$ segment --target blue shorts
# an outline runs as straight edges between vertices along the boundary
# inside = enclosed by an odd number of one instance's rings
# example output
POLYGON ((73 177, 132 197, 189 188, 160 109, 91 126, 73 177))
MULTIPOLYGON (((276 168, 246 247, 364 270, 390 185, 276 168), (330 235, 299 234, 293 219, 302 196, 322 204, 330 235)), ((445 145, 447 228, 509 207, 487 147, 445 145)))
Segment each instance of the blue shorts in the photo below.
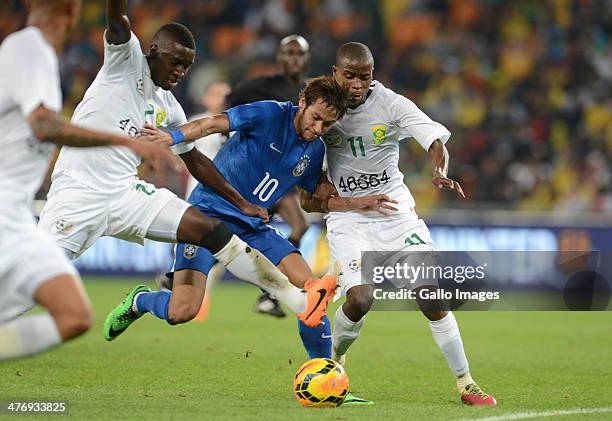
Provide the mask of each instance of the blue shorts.
MULTIPOLYGON (((253 248, 264 254, 273 264, 278 265, 283 258, 288 255, 295 252, 299 253, 298 249, 273 227, 269 225, 262 224, 256 227, 244 223, 229 216, 225 217, 217 212, 212 211, 208 211, 199 206, 195 206, 201 211, 209 216, 222 220, 231 231, 253 248)), ((194 270, 207 275, 212 267, 216 263, 216 259, 208 249, 193 245, 180 243, 176 245, 175 259, 171 272, 188 269, 194 270)))

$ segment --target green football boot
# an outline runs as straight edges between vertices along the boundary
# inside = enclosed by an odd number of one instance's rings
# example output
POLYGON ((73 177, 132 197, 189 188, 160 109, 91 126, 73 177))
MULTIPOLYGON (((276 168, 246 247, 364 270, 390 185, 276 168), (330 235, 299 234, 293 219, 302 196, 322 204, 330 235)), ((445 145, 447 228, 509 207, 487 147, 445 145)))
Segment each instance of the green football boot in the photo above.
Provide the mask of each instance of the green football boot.
POLYGON ((346 396, 342 404, 343 405, 374 405, 374 402, 369 400, 360 398, 356 396, 349 391, 346 396))
POLYGON ((112 341, 122 333, 135 321, 144 315, 133 310, 135 296, 139 293, 144 292, 149 292, 152 290, 148 287, 143 285, 138 285, 129 292, 122 302, 113 309, 107 316, 105 320, 103 331, 104 338, 108 341, 112 341))

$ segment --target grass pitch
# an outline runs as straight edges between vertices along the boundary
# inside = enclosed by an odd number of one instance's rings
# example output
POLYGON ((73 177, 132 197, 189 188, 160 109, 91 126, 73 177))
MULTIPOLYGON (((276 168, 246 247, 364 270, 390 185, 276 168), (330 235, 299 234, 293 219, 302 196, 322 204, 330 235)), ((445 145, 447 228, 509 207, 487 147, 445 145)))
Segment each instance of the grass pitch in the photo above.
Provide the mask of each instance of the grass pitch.
MULTIPOLYGON (((269 420, 320 419, 341 420, 402 419, 451 420, 509 415, 517 412, 612 407, 612 313, 502 312, 456 312, 473 376, 485 390, 498 399, 497 408, 470 408, 461 404, 445 360, 436 346, 424 317, 418 312, 374 312, 369 315, 362 334, 349 353, 347 367, 353 392, 376 402, 374 406, 325 409, 302 408, 292 396, 292 381, 295 371, 307 359, 298 336, 295 317, 280 319, 255 314, 251 309, 259 290, 243 284, 220 284, 214 288, 208 321, 172 327, 147 314, 114 342, 108 343, 102 338, 101 327, 105 315, 138 281, 120 282, 116 280, 88 279, 85 284, 96 310, 96 322, 92 331, 72 343, 34 358, 0 364, 0 400, 69 400, 70 419, 262 419, 269 420)), ((574 415, 565 418, 611 419, 612 412, 574 415)))

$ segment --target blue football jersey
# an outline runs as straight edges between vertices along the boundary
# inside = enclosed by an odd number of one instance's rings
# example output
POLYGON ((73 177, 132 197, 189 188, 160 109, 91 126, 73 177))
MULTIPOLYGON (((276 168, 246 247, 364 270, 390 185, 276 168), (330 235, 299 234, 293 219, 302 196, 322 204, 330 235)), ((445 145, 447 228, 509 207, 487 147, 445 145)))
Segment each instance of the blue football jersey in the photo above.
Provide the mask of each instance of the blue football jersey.
MULTIPOLYGON (((230 130, 235 132, 218 153, 213 161, 219 171, 238 192, 247 200, 268 209, 287 192, 296 185, 313 193, 321 174, 325 150, 323 142, 320 138, 310 142, 299 138, 293 123, 297 108, 291 102, 261 101, 231 108, 226 111, 230 124, 230 130)), ((212 210, 221 215, 229 215, 239 218, 253 225, 256 218, 242 217, 237 208, 206 186, 199 183, 189 198, 189 202, 207 210, 212 210)))

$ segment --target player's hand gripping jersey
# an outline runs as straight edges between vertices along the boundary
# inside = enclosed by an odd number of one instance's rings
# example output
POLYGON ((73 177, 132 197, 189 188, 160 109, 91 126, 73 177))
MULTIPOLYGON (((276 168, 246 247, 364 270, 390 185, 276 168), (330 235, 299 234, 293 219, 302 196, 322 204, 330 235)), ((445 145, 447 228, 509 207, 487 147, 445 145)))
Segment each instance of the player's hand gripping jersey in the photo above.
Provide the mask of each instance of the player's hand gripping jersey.
MULTIPOLYGON (((399 156, 399 141, 408 138, 415 138, 426 151, 437 138, 446 143, 451 133, 442 125, 432 120, 419 109, 412 101, 384 87, 380 82, 374 81, 371 87, 371 93, 365 102, 354 109, 348 109, 346 115, 334 125, 323 138, 326 144, 327 163, 331 179, 341 197, 356 197, 377 194, 386 194, 399 202, 399 214, 417 217, 414 211, 415 202, 408 188, 403 181, 403 175, 398 166, 399 156)), ((386 217, 376 212, 331 212, 328 217, 328 229, 349 219, 385 219, 386 217)))

